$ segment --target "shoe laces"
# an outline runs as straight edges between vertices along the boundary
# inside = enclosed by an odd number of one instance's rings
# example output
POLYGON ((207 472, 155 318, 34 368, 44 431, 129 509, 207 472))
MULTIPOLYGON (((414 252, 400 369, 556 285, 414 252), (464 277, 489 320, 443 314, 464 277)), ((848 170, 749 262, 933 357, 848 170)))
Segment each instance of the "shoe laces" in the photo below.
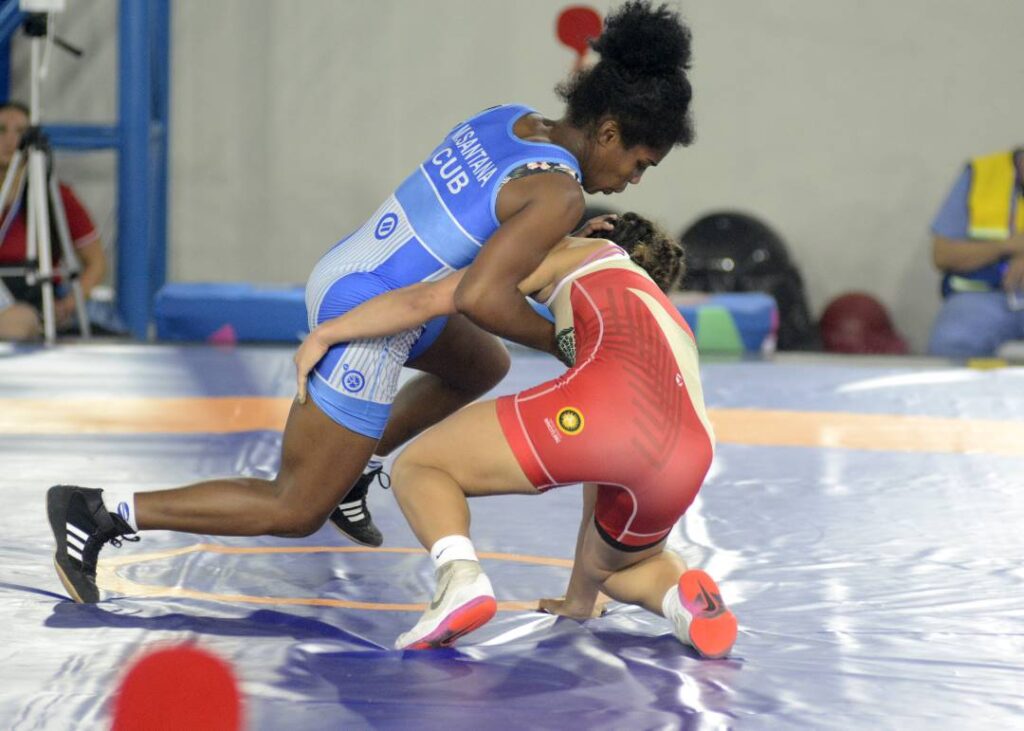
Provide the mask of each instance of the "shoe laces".
POLYGON ((359 501, 363 503, 364 511, 366 508, 366 501, 369 488, 375 479, 385 489, 390 489, 390 478, 383 470, 383 466, 375 466, 362 474, 351 489, 346 495, 344 499, 345 503, 359 501))
POLYGON ((109 543, 116 548, 120 548, 124 541, 137 542, 141 540, 137 533, 123 534, 114 533, 112 536, 109 531, 100 530, 92 534, 87 541, 83 550, 81 562, 85 572, 94 576, 99 553, 103 546, 109 543))
POLYGON ((127 534, 111 537, 108 541, 114 548, 120 548, 124 542, 138 542, 142 539, 136 532, 131 534, 127 534))
POLYGON ((139 542, 141 539, 137 532, 133 531, 128 523, 116 513, 109 513, 112 521, 113 525, 110 531, 111 535, 102 537, 108 542, 116 548, 120 548, 123 542, 139 542))
POLYGON ((389 474, 384 471, 383 465, 375 467, 365 473, 366 483, 368 487, 375 478, 377 482, 384 490, 390 489, 391 483, 389 474))

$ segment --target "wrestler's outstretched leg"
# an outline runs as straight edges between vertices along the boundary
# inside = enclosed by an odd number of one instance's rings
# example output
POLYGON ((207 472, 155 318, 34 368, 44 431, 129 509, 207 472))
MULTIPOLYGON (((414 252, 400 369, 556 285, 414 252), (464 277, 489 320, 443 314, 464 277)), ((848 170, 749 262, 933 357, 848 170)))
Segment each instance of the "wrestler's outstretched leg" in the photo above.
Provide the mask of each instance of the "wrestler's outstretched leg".
POLYGON ((91 603, 100 600, 94 577, 99 551, 107 541, 119 545, 120 538, 141 530, 161 529, 203 534, 241 536, 249 535, 304 536, 315 532, 351 486, 372 453, 377 440, 346 429, 327 417, 311 400, 303 404, 293 402, 283 436, 281 466, 275 479, 235 478, 209 480, 175 489, 120 494, 116 492, 62 485, 51 488, 47 496, 48 515, 57 545, 55 560, 57 572, 72 598, 79 602, 91 603))

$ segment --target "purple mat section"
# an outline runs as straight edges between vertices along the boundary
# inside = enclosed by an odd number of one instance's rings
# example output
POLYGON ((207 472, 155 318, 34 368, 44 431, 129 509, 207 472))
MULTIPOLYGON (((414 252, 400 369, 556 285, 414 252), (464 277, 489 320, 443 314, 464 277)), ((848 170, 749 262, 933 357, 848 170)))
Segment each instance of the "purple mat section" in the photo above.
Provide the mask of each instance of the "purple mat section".
MULTIPOLYGON (((336 552, 347 545, 330 528, 298 541, 146 533, 140 543, 103 551, 104 559, 123 561, 116 574, 139 585, 190 589, 196 597, 148 597, 127 592, 90 607, 68 602, 50 564, 52 541, 43 511, 43 492, 56 481, 153 489, 229 473, 268 477, 277 469, 277 432, 225 434, 0 435, 0 493, 6 500, 0 523, 0 727, 15 729, 98 728, 108 723, 111 694, 126 665, 142 650, 167 641, 194 641, 231 662, 242 683, 251 729, 419 728, 432 729, 493 728, 675 729, 680 728, 1013 728, 1024 718, 1024 575, 1019 564, 1024 551, 1024 459, 977 454, 896 452, 720 444, 710 478, 669 541, 687 560, 713 574, 740 621, 740 638, 731 659, 705 662, 674 640, 664 619, 617 604, 608 616, 582 624, 525 611, 504 612, 450 651, 402 654, 389 648, 417 616, 386 605, 426 601, 433 583, 429 561, 422 552, 336 552), (202 550, 147 559, 150 554, 192 547, 199 542, 265 552, 225 554, 202 550), (311 604, 320 599, 381 605, 367 610, 311 604), (242 597, 218 601, 207 594, 242 597)), ((709 407, 901 414, 1012 421, 1024 414, 1024 370, 974 371, 937 364, 870 363, 834 359, 763 362, 704 362, 703 375, 709 407)), ((0 350, 0 402, 25 397, 291 395, 291 348, 62 347, 0 350)), ((568 487, 539 497, 490 498, 472 501, 474 539, 479 550, 566 559, 572 555, 580 492, 568 487)), ((500 600, 528 600, 562 593, 569 569, 517 560, 483 559, 500 600)), ((417 548, 390 494, 375 488, 370 504, 391 548, 417 548)), ((552 360, 517 352, 501 394, 537 383, 561 370, 552 360)))

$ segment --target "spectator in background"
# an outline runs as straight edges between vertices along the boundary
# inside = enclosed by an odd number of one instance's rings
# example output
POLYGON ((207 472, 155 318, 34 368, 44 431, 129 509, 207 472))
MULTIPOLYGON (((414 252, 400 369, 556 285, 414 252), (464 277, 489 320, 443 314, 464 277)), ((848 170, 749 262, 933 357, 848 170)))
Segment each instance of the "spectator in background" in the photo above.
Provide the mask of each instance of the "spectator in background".
MULTIPOLYGON (((24 341, 38 339, 41 335, 42 294, 40 285, 28 286, 24 276, 11 275, 0 278, 0 340, 24 341)), ((59 188, 68 223, 73 246, 81 264, 80 282, 85 298, 103 280, 107 266, 106 256, 97 231, 87 212, 68 185, 61 184, 59 188)), ((0 267, 24 266, 27 253, 27 222, 25 196, 17 197, 17 180, 7 200, 0 202, 0 267)), ((22 137, 29 125, 28 107, 16 102, 0 103, 0 180, 4 179, 22 137)), ((75 303, 70 290, 62 293, 58 287, 55 302, 55 315, 58 328, 70 325, 74 321, 75 303)), ((59 262, 61 254, 59 241, 54 236, 51 240, 54 265, 59 262)), ((17 174, 24 175, 24 166, 17 174)))
POLYGON ((928 347, 929 354, 951 357, 972 357, 993 355, 1006 340, 1024 339, 1024 229, 1024 148, 979 157, 970 161, 957 179, 932 224, 934 263, 943 274, 942 286, 943 304, 933 326, 928 347))

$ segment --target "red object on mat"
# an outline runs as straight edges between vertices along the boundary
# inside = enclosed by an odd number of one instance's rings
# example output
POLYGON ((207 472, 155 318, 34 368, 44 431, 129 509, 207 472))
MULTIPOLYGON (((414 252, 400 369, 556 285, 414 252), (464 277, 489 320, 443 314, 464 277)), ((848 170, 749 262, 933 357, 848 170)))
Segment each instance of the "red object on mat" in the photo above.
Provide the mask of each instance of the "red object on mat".
POLYGON ((601 35, 603 23, 600 13, 596 10, 588 6, 571 6, 562 10, 557 19, 556 26, 556 33, 559 40, 565 45, 573 49, 581 61, 589 50, 588 41, 601 35))
POLYGON ((114 701, 113 731, 157 731, 161 730, 216 731, 239 731, 242 727, 241 700, 234 675, 229 665, 209 652, 190 645, 178 645, 155 650, 136 660, 121 682, 114 701))

